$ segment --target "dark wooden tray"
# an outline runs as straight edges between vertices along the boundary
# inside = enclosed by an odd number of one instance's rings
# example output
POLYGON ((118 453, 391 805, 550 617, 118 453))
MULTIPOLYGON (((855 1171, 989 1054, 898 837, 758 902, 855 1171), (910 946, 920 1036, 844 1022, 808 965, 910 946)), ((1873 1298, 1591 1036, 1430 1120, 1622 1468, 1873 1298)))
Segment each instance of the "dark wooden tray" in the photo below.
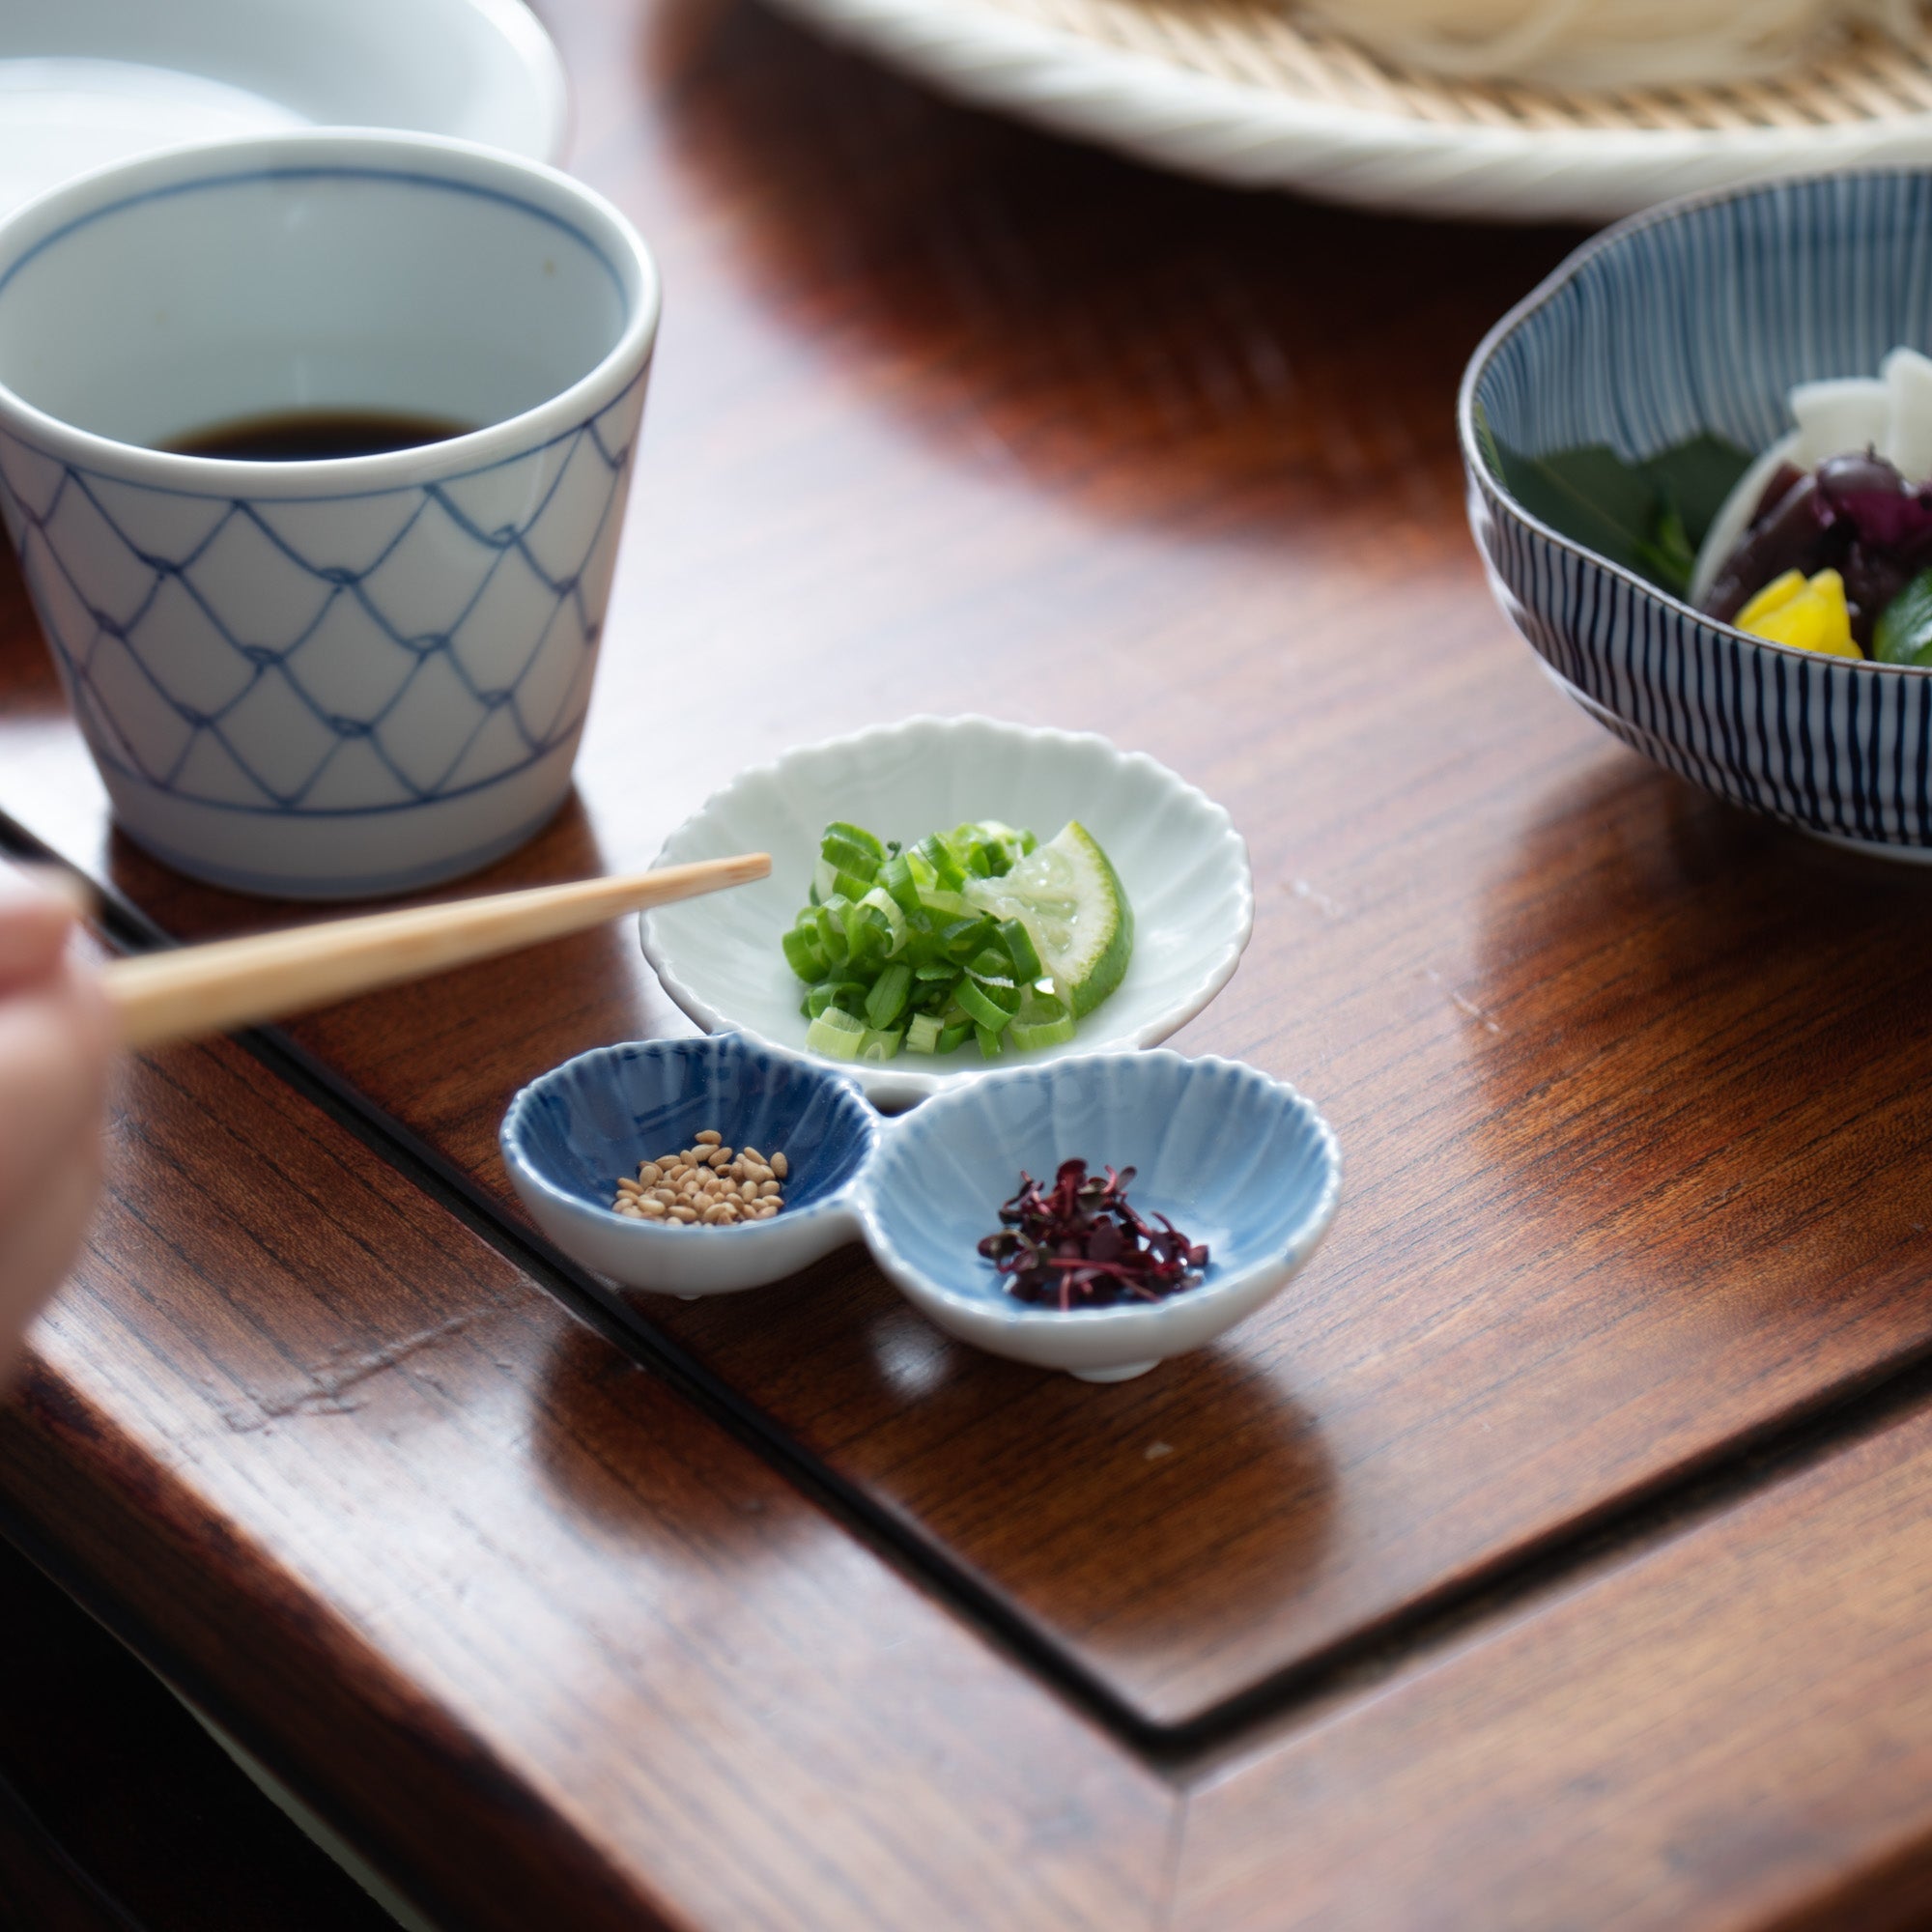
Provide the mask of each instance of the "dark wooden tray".
MULTIPOLYGON (((825 1564, 832 1615, 914 1618, 917 1676, 988 1754, 960 1785, 984 1792, 1037 1710, 1105 1815, 1081 1814, 1082 1869, 1056 1910, 1131 1923, 1178 1871, 1198 1923, 1267 1918, 1285 1847, 1264 1821, 1352 1803, 1412 1751, 1433 1795, 1454 1789, 1462 1706, 1377 1732, 1350 1689, 1608 1566, 1630 1627, 1570 1619, 1566 1665, 1617 1700, 1644 1696, 1635 1661, 1676 1656, 1637 1550, 1695 1519, 1723 1550, 1785 1535, 1781 1518, 1728 1515, 1765 1443, 1833 1460, 1861 1430, 1905 1428, 1865 1395, 1932 1347, 1932 881, 1809 843, 1736 814, 1615 746, 1538 675, 1490 601, 1463 523, 1450 403, 1463 359, 1486 325, 1574 239, 1372 220, 1214 195, 927 102, 748 10, 677 0, 641 19, 601 0, 553 10, 580 86, 576 167, 639 220, 663 262, 668 298, 624 558, 577 791, 564 815, 464 891, 647 863, 666 832, 718 783, 790 745, 915 709, 984 710, 1102 731, 1173 765, 1233 810, 1256 856, 1254 947, 1227 993, 1176 1043, 1238 1056, 1295 1082, 1323 1107, 1349 1160, 1342 1215, 1311 1267, 1271 1307, 1208 1352, 1114 1390, 1040 1376, 948 1343, 913 1315, 857 1249, 744 1297, 690 1306, 600 1293, 543 1251, 507 1194, 496 1128, 514 1089, 584 1046, 681 1029, 624 927, 337 1009, 288 1030, 294 1067, 312 1069, 349 1127, 264 1094, 270 1076, 225 1049, 163 1059, 135 1087, 121 1140, 171 1172, 231 1104, 259 1116, 259 1172, 213 1222, 131 1180, 7 1438, 0 1492, 105 1597, 139 1593, 110 1555, 133 1507, 116 1487, 165 1481, 170 1508, 278 1533, 287 1575, 203 1585, 236 1647, 230 1715, 252 1711, 285 1764, 329 1759, 247 1653, 265 1603, 323 1604, 373 1646, 376 1703, 408 1693, 466 1721, 520 1792, 624 1748, 597 1713, 634 1709, 577 1664, 591 1655, 643 1697, 741 1588, 761 1619, 825 1564), (681 1469, 726 1598, 659 1568, 628 1497, 681 1469), (289 1334, 242 1335, 227 1312, 288 1172, 308 1204, 296 1249, 277 1255, 271 1299, 289 1334), (417 1612, 457 1575, 502 1695, 442 1676, 417 1612), (1203 1802, 1245 1851, 1152 1852, 1176 1789, 1222 1791, 1224 1753, 1275 1765, 1203 1802), (387 1496, 423 1516, 420 1574, 389 1580, 343 1525, 387 1496), (314 1514, 251 1517, 241 1492, 300 1467, 322 1486, 314 1514), (172 1381, 111 1401, 98 1384, 166 1330, 172 1381), (135 1463, 96 1462, 68 1404, 138 1440, 135 1463), (61 1532, 61 1498, 85 1487, 99 1533, 61 1532)), ((15 586, 0 628, 0 813, 101 880, 140 925, 190 938, 313 915, 188 884, 112 834, 15 586)), ((577 1812, 552 1790, 545 1827, 724 1924, 729 1889, 691 1870, 637 1814, 577 1812)), ((1725 1894, 1721 1870, 1662 1878, 1694 1793, 1631 1739, 1623 1848, 1657 1898, 1725 1894)), ((654 1748, 750 1722, 797 1688, 764 1628, 726 1720, 637 1719, 654 1748)), ((1828 1830, 1823 1868, 1845 1896, 1932 1821, 1909 1777, 1894 1836, 1828 1830)), ((371 1826, 337 1768, 319 1776, 397 1860, 482 1914, 491 1885, 424 1860, 428 1817, 371 1826)), ((1805 1492, 1807 1563, 1851 1562, 1856 1464, 1805 1492)), ((1840 1632, 1813 1708, 1861 1710, 1883 1674, 1840 1632)), ((890 1699, 854 1660, 841 1682, 891 1782, 890 1699)), ((1011 1794, 939 1832, 945 1856, 1038 1812, 1011 1794)), ((1699 1763, 1714 1804, 1749 1818, 1763 1793, 1721 1749, 1699 1763)), ((1697 1599, 1698 1643, 1744 1646, 1758 1626, 1720 1594, 1697 1599)), ((834 1922, 868 1849, 846 1842, 801 1921, 834 1922)), ((225 1567, 181 1523, 171 1576, 188 1591, 225 1567)), ((788 1804, 831 1727, 770 1773, 788 1804)), ((1371 1854, 1336 1823, 1336 1899, 1371 1854)), ((959 1892, 954 1921, 1014 1910, 1005 1891, 959 1892)), ((1462 1794, 1505 1835, 1506 1781, 1462 1794)), ((1527 1690, 1522 1749, 1561 1730, 1527 1690)), ((919 1895, 884 1860, 882 1919, 919 1895)), ((366 1711, 342 1721, 369 1756, 389 1735, 366 1711)), ((1795 1866, 1772 1883, 1782 1910, 1817 1888, 1795 1866)), ((1734 1717, 1743 1679, 1684 1709, 1734 1717)), ((1923 1535, 1898 1530, 1900 1564, 1925 1559, 1923 1535)))

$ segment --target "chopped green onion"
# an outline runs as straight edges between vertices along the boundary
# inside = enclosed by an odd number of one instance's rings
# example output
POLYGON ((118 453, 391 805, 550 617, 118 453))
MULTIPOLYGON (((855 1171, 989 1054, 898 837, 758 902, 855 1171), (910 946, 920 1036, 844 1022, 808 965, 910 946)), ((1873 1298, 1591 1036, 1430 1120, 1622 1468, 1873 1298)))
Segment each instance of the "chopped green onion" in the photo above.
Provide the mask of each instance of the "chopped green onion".
POLYGON ((844 961, 850 949, 846 935, 845 916, 850 909, 850 902, 841 895, 834 895, 813 910, 813 923, 818 945, 829 963, 836 965, 844 961))
POLYGON ((856 1059, 868 1033, 865 1024, 835 1006, 830 1007, 810 1023, 806 1037, 806 1048, 838 1060, 856 1059))
POLYGON ((892 930, 885 915, 874 905, 864 901, 850 907, 845 916, 844 923, 850 965, 853 970, 869 973, 875 971, 890 954, 892 944, 892 930))
POLYGON ((888 965, 872 986, 866 1000, 866 1015, 873 1029, 890 1028, 904 1009, 912 982, 912 969, 901 960, 888 965))
POLYGON ((921 840, 915 849, 918 855, 931 869, 936 884, 946 892, 956 893, 964 881, 964 870, 945 838, 935 833, 921 840))
POLYGON ((825 826, 806 905, 781 940, 787 966, 804 986, 800 1009, 808 1022, 807 1046, 835 1059, 889 1060, 900 1051, 950 1054, 977 1034, 982 1053, 995 1058, 1009 1044, 1030 1050, 1061 1045, 1072 1037, 1074 1020, 1041 965, 1042 950, 1030 917, 994 918, 963 890, 975 879, 1000 878, 1038 844, 1034 835, 989 819, 961 824, 903 847, 846 821, 825 826))
POLYGON ((1011 1018, 1019 1004, 1017 992, 1013 995, 1013 1009, 1007 1009, 996 996, 998 989, 990 989, 968 978, 962 980, 956 992, 958 1004, 978 1026, 990 1029, 996 1034, 1003 1030, 1011 1018))
POLYGON ((1029 995, 1010 1025, 1013 1045, 1020 1050, 1036 1050, 1066 1044, 1075 1037, 1076 1020, 1064 1002, 1052 996, 1029 995))
POLYGON ((904 854, 898 854, 886 861, 877 873, 877 883, 891 897, 904 914, 911 915, 922 911, 921 893, 910 863, 904 854))
POLYGON ((942 949, 929 915, 923 908, 905 914, 906 936, 901 951, 908 962, 916 967, 928 964, 945 963, 941 959, 942 949))
POLYGON ((861 900, 861 906, 877 914, 887 933, 886 952, 890 957, 900 949, 906 937, 906 917, 904 911, 883 887, 873 887, 861 900))
POLYGON ((826 827, 820 843, 820 856, 838 868, 873 877, 886 858, 886 849, 874 835, 863 828, 844 822, 836 822, 826 827))
POLYGON ((1015 917, 1001 922, 999 929, 1000 940, 1010 961, 1014 979, 1023 983, 1032 983, 1041 979, 1043 968, 1031 936, 1023 923, 1015 917))
POLYGON ((821 858, 815 866, 812 880, 812 890, 820 903, 837 894, 851 899, 862 897, 874 883, 875 869, 857 872, 837 867, 829 861, 821 858))
POLYGON ((988 820, 958 826, 951 836, 949 842, 969 872, 980 877, 998 877, 1006 874, 1029 847, 1025 843, 1026 836, 998 821, 988 820))
POLYGON ((796 927, 782 936, 781 945, 787 963, 798 978, 807 981, 815 981, 823 977, 830 962, 818 942, 815 926, 810 930, 796 927))
POLYGON ((962 963, 981 951, 988 940, 996 936, 997 927, 990 918, 983 916, 956 922, 941 928, 939 938, 949 956, 962 963))

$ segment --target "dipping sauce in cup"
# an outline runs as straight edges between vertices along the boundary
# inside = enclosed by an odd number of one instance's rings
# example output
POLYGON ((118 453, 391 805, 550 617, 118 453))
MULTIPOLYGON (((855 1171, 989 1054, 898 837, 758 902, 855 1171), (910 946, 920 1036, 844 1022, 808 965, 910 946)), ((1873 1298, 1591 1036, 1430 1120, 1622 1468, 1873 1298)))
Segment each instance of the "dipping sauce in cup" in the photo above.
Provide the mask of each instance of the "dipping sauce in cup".
POLYGON ((657 271, 636 230, 601 197, 547 167, 440 137, 339 130, 248 139, 145 157, 60 188, 0 224, 0 504, 50 646, 123 831, 167 864, 236 890, 319 899, 406 891, 478 868, 533 834, 563 802, 589 698, 660 306, 657 271))

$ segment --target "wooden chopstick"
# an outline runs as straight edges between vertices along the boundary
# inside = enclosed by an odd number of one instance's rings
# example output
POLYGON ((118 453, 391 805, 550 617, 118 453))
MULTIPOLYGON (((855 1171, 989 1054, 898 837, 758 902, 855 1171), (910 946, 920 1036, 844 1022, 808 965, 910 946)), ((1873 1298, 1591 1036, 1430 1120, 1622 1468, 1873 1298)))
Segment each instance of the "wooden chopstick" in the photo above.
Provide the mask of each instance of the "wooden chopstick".
POLYGON ((772 869, 769 855, 757 853, 330 922, 113 961, 101 973, 125 1046, 140 1049, 208 1036, 298 1013, 362 992, 412 980, 590 927, 619 915, 764 878, 772 869))

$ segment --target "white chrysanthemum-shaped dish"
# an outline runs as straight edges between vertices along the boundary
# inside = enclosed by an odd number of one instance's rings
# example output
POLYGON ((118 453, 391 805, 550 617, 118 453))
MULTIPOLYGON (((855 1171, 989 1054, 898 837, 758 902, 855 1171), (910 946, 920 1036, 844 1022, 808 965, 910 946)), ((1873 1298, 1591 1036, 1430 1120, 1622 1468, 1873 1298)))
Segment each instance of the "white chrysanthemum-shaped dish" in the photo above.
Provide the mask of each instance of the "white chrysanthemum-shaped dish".
POLYGON ((968 718, 923 718, 803 749, 740 776, 671 835, 654 863, 665 866, 753 849, 772 853, 772 876, 737 891, 655 909, 640 918, 643 949, 670 998, 706 1032, 732 1030, 803 1053, 808 1023, 780 942, 806 899, 824 826, 842 819, 904 843, 971 819, 996 818, 1051 839, 1069 819, 1083 822, 1112 861, 1134 912, 1135 944, 1125 980, 1062 1047, 985 1060, 975 1043, 942 1059, 904 1053, 887 1064, 841 1064, 878 1107, 896 1111, 994 1068, 1159 1043, 1201 1011, 1230 980, 1252 932, 1254 896, 1247 848, 1226 810, 1148 755, 1124 753, 1102 737, 968 718))

